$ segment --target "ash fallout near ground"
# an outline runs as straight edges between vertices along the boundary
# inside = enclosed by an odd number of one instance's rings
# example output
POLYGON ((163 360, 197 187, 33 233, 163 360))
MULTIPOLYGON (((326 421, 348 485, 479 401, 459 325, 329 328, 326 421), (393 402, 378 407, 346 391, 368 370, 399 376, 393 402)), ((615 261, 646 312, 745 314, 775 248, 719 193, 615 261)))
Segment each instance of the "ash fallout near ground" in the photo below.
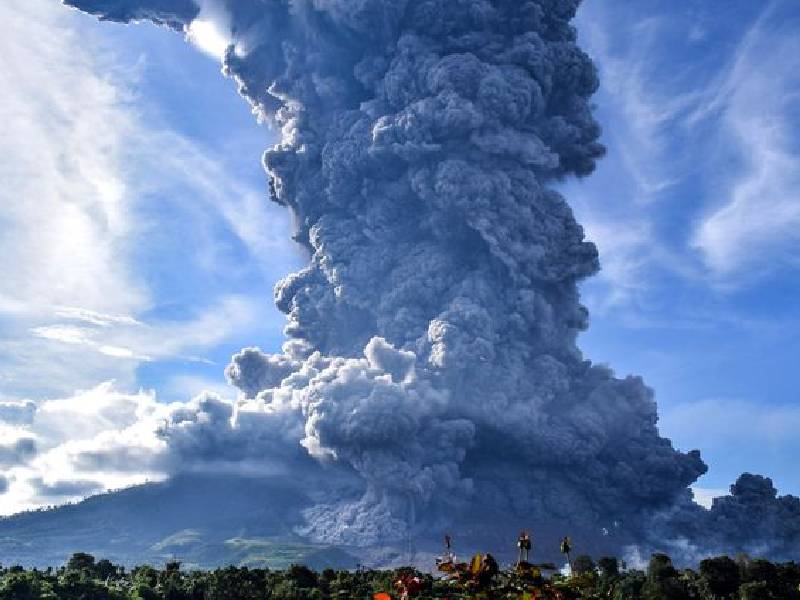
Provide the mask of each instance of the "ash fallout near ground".
POLYGON ((575 340, 589 322, 576 285, 599 270, 598 253, 553 185, 563 177, 589 175, 604 152, 590 102, 599 82, 595 67, 577 45, 572 22, 578 0, 229 0, 196 4, 188 0, 65 0, 66 4, 113 21, 149 20, 191 34, 192 24, 204 18, 228 41, 223 67, 258 114, 280 128, 281 140, 263 156, 273 198, 296 217, 295 240, 309 251, 310 265, 277 283, 274 300, 288 318, 286 345, 278 356, 247 348, 233 358, 226 374, 247 398, 234 409, 211 396, 172 416, 159 433, 176 455, 213 451, 244 459, 254 456, 307 476, 319 492, 316 504, 304 511, 300 533, 318 541, 364 546, 454 530, 479 540, 507 534, 525 522, 575 530, 590 546, 613 550, 632 544, 698 556, 705 552, 750 551, 780 559, 800 553, 800 500, 778 496, 769 479, 745 474, 709 511, 694 504, 689 486, 708 469, 697 451, 682 453, 658 433, 654 394, 639 377, 621 378, 582 357, 575 340))

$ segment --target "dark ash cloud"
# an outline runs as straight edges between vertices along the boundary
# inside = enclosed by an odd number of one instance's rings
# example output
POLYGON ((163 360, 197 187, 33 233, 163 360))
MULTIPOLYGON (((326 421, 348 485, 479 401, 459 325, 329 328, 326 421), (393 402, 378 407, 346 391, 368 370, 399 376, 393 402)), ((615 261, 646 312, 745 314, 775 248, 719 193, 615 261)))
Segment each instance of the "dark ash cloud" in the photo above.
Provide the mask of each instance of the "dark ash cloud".
MULTIPOLYGON (((680 452, 659 434, 653 392, 637 377, 620 378, 583 358, 575 339, 589 324, 576 285, 599 269, 597 252, 552 184, 564 177, 589 175, 604 152, 589 100, 599 84, 595 67, 579 47, 572 22, 579 0, 221 0, 214 5, 227 11, 233 34, 223 67, 255 109, 282 129, 282 140, 263 156, 274 200, 292 211, 298 223, 294 238, 310 253, 309 266, 277 283, 274 300, 288 318, 286 351, 273 357, 249 348, 236 355, 226 373, 250 401, 249 410, 237 412, 208 396, 166 422, 159 435, 181 456, 242 459, 255 454, 316 470, 320 485, 346 479, 359 482, 358 491, 331 495, 306 512, 305 534, 325 541, 369 544, 411 536, 428 537, 440 527, 503 528, 494 516, 504 514, 509 530, 524 522, 563 522, 608 546, 686 536, 699 545, 719 523, 777 554, 797 546, 798 534, 790 527, 780 543, 764 538, 765 529, 747 529, 743 505, 764 504, 776 523, 793 516, 794 500, 776 499, 746 477, 731 497, 709 512, 694 507, 688 486, 707 470, 698 452, 680 452)), ((108 3, 68 0, 68 4, 114 20, 146 19, 186 28, 197 13, 181 1, 130 0, 108 3)), ((721 548, 735 538, 720 533, 721 548)))
POLYGON ((185 24, 194 19, 199 12, 199 8, 193 0, 144 0, 133 2, 126 0, 83 0, 79 2, 64 0, 64 4, 78 8, 83 11, 97 16, 101 19, 126 23, 134 21, 151 21, 160 25, 165 25, 177 30, 181 30, 185 24))

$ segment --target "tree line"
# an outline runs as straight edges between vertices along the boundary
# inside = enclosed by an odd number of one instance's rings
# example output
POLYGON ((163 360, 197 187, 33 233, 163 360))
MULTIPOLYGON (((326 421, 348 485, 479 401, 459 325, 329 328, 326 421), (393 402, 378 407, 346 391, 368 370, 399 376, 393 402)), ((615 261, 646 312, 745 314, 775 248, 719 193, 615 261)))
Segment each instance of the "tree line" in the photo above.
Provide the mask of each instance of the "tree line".
POLYGON ((800 600, 800 565, 793 562, 779 564, 743 556, 732 558, 724 556, 703 560, 696 569, 677 569, 666 554, 654 554, 644 569, 621 568, 616 558, 605 557, 595 561, 585 555, 574 558, 570 576, 557 573, 548 576, 535 569, 529 569, 523 574, 513 570, 497 572, 477 583, 436 576, 409 568, 393 570, 324 570, 318 573, 300 564, 281 570, 230 566, 213 570, 186 570, 176 561, 169 562, 162 568, 139 566, 129 570, 106 559, 97 560, 90 554, 76 553, 61 568, 27 569, 20 566, 0 567, 0 600, 368 600, 387 598, 398 600, 402 598, 465 600, 538 599, 576 600, 583 599, 638 600, 800 600), (413 588, 400 584, 414 580, 413 588))

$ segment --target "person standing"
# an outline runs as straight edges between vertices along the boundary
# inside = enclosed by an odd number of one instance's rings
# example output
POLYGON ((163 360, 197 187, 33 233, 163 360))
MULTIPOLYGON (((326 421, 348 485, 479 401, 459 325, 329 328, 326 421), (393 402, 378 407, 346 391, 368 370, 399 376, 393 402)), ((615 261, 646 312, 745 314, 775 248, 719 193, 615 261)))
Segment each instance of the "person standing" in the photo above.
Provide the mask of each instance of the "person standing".
POLYGON ((522 530, 519 536, 517 543, 518 548, 519 552, 518 564, 523 562, 527 563, 529 559, 529 554, 532 548, 532 541, 530 535, 524 530, 522 530))

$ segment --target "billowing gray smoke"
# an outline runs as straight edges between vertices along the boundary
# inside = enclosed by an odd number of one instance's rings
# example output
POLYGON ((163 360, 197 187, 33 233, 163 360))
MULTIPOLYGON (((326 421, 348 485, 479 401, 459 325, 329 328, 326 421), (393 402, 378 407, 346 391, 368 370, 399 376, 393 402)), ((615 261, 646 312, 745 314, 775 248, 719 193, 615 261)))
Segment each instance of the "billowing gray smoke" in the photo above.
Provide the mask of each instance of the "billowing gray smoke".
MULTIPOLYGON (((710 513, 693 504, 688 486, 707 470, 698 452, 681 453, 659 434, 654 396, 639 378, 616 379, 610 370, 584 360, 575 340, 589 316, 579 301, 577 283, 598 270, 598 256, 564 199, 548 186, 567 175, 589 175, 603 152, 589 100, 599 84, 594 66, 576 44, 571 22, 580 0, 218 0, 230 18, 232 40, 223 67, 256 111, 282 128, 282 141, 264 155, 274 200, 292 210, 298 224, 295 239, 310 252, 310 265, 276 285, 276 303, 289 316, 284 354, 270 357, 250 348, 235 356, 228 370, 229 380, 260 408, 263 443, 252 446, 276 452, 276 461, 297 451, 314 458, 320 487, 348 481, 306 513, 306 534, 321 540, 365 544, 452 529, 503 532, 524 523, 562 523, 615 545, 667 536, 701 540, 712 514, 733 515, 753 495, 746 491, 710 513)), ((69 4, 112 20, 148 19, 177 28, 188 26, 200 9, 184 0, 65 0, 69 4)), ((184 422, 164 431, 166 440, 178 439, 192 428, 184 422)), ((798 520, 798 507, 789 500, 785 508, 798 520)))

